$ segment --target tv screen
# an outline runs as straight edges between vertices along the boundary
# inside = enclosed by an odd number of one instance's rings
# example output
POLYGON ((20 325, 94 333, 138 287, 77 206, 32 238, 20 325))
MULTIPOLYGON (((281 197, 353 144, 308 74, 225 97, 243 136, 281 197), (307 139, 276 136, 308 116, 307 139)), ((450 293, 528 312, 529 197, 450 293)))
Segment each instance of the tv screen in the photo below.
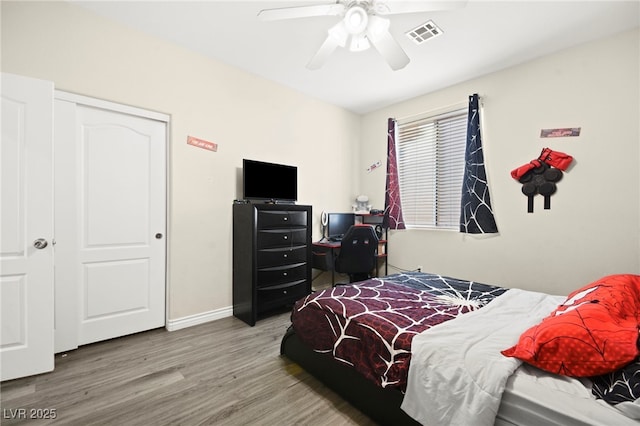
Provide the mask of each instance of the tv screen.
POLYGON ((346 233, 349 228, 355 223, 355 215, 351 213, 329 213, 328 215, 327 230, 329 239, 336 240, 341 240, 346 233))
POLYGON ((297 201, 297 167, 289 165, 279 164, 243 159, 243 198, 249 200, 297 201))

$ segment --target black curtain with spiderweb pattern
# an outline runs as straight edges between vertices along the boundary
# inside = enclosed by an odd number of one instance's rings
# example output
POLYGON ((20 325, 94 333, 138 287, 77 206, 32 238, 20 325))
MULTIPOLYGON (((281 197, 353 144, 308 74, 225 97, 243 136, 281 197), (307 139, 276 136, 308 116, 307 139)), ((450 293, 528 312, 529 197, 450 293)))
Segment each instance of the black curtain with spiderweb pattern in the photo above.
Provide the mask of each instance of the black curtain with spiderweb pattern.
POLYGON ((465 168, 463 180, 460 225, 460 232, 472 234, 486 234, 498 232, 497 226, 492 209, 488 183, 485 168, 481 137, 479 99, 478 94, 469 97, 469 103, 467 133, 467 140, 465 154, 465 168))

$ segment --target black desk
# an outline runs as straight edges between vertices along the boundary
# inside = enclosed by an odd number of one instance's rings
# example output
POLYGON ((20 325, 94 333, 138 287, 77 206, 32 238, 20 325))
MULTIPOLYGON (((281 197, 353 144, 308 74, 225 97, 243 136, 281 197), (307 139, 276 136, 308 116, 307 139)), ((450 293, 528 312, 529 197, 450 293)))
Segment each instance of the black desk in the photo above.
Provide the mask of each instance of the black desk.
MULTIPOLYGON (((339 252, 341 246, 341 242, 335 242, 328 240, 323 240, 312 243, 312 268, 327 271, 331 271, 332 277, 332 286, 335 286, 335 259, 339 252)), ((378 260, 381 259, 385 260, 385 275, 388 275, 388 266, 386 262, 386 240, 380 240, 379 245, 378 252, 376 256, 378 260)), ((376 277, 379 276, 379 266, 377 261, 376 264, 376 277)))
POLYGON ((335 286, 335 259, 339 252, 341 246, 341 242, 334 242, 327 240, 323 240, 312 243, 312 268, 327 271, 331 271, 332 279, 332 286, 335 286))

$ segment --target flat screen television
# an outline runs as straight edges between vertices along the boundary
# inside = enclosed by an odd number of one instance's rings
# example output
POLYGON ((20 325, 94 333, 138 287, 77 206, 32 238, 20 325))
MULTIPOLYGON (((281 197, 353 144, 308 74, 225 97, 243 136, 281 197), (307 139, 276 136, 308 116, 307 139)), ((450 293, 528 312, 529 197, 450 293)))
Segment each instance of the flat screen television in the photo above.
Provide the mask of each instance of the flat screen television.
POLYGON ((351 226, 355 224, 355 215, 352 213, 329 213, 328 216, 327 226, 328 238, 334 241, 339 241, 343 238, 347 231, 351 226))
POLYGON ((243 159, 243 198, 247 200, 261 200, 277 202, 293 202, 297 201, 297 167, 289 165, 265 162, 247 159, 243 159))

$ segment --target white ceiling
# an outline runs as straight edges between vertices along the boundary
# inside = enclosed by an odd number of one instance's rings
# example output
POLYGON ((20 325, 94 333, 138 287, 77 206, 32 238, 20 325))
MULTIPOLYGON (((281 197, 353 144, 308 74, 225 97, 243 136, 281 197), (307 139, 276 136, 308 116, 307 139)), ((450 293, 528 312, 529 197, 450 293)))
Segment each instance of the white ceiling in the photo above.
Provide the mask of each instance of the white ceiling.
POLYGON ((540 1, 509 0, 505 1, 469 0, 465 7, 457 10, 390 16, 392 33, 412 60, 404 69, 393 72, 373 48, 363 52, 349 52, 339 47, 320 70, 312 71, 304 67, 327 37, 327 29, 339 21, 340 17, 321 17, 265 22, 257 20, 257 13, 263 9, 314 4, 331 4, 332 0, 246 1, 87 1, 69 0, 98 14, 128 26, 167 40, 314 97, 359 113, 366 113, 403 100, 511 66, 572 46, 634 28, 640 25, 640 1, 540 1), (406 37, 404 33, 431 19, 443 30, 444 34, 418 46, 406 37))

